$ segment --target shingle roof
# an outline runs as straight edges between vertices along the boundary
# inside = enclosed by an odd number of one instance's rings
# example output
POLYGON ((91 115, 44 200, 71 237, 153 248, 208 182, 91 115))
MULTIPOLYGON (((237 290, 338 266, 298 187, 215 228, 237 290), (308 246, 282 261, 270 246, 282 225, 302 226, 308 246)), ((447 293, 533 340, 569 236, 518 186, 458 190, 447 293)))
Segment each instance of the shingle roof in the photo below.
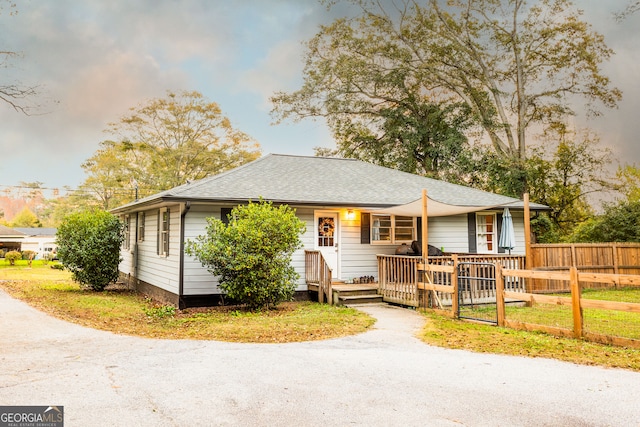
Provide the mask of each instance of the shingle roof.
POLYGON ((48 228, 44 227, 30 228, 15 227, 14 229, 24 234, 31 236, 55 236, 57 232, 57 228, 48 228))
POLYGON ((25 237, 25 234, 15 229, 1 225, 0 226, 0 236, 7 237, 25 237))
POLYGON ((517 201, 516 199, 395 170, 352 159, 345 159, 271 154, 235 169, 154 195, 114 210, 120 211, 138 204, 145 204, 159 200, 188 200, 237 201, 256 200, 260 197, 271 201, 292 204, 310 204, 354 206, 392 206, 408 203, 421 197, 422 189, 426 188, 430 199, 457 206, 474 206, 499 205, 517 201))

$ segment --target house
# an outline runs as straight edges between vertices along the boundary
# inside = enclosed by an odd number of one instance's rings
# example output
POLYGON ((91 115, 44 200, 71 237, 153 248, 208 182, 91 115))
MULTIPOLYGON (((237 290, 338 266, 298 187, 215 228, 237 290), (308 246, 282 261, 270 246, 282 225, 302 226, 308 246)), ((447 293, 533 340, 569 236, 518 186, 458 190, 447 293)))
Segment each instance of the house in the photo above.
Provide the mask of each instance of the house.
POLYGON ((18 227, 12 228, 0 226, 0 251, 7 252, 12 250, 23 251, 32 251, 36 253, 36 257, 41 257, 48 253, 53 257, 57 251, 56 236, 57 228, 22 228, 18 227))
MULTIPOLYGON (((430 244, 447 252, 478 253, 497 253, 501 215, 504 205, 511 208, 517 242, 512 253, 524 253, 524 230, 523 203, 519 200, 390 169, 356 160, 271 154, 232 170, 162 192, 114 209, 113 213, 120 216, 125 224, 125 239, 122 249, 121 276, 138 289, 158 299, 183 307, 213 303, 221 293, 214 277, 195 259, 183 253, 185 242, 205 233, 206 217, 225 219, 234 206, 263 198, 277 204, 286 204, 296 209, 297 214, 308 226, 302 238, 304 249, 320 249, 335 278, 347 279, 364 276, 377 276, 376 254, 394 254, 399 245, 420 239, 421 219, 419 214, 403 213, 427 189, 430 202, 435 208, 428 221, 428 239, 430 244)), ((299 250, 293 256, 293 265, 301 276, 297 290, 306 291, 304 250, 299 250)), ((533 204, 532 209, 545 207, 533 204)))
POLYGON ((46 254, 53 258, 54 258, 57 251, 56 237, 57 229, 53 228, 40 227, 34 228, 21 228, 17 227, 13 229, 25 235, 25 236, 22 242, 21 250, 24 251, 29 250, 36 253, 37 258, 41 258, 46 254))

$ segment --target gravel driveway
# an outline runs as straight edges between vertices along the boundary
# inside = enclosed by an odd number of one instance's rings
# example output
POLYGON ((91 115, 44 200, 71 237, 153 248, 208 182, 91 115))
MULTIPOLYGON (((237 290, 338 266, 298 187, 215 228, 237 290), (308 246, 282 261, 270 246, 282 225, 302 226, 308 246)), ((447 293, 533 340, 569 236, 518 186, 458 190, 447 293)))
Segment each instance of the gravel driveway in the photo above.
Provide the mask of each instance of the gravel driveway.
POLYGON ((203 341, 143 339, 94 330, 52 318, 0 292, 0 405, 64 405, 65 426, 452 426, 640 426, 640 374, 622 370, 587 367, 550 360, 480 354, 428 346, 413 337, 424 321, 414 311, 382 305, 361 308, 378 319, 373 330, 356 336, 317 342, 282 344, 243 344, 203 341))

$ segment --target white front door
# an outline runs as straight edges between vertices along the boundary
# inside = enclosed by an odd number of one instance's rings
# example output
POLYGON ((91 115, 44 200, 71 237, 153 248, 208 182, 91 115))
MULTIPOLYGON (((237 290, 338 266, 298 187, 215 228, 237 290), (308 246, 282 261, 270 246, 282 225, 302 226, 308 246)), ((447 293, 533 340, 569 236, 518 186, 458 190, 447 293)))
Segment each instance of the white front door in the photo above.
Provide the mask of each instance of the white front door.
POLYGON ((314 216, 315 220, 315 249, 319 250, 332 271, 332 278, 339 278, 339 223, 338 225, 339 216, 338 212, 322 212, 316 211, 314 216))

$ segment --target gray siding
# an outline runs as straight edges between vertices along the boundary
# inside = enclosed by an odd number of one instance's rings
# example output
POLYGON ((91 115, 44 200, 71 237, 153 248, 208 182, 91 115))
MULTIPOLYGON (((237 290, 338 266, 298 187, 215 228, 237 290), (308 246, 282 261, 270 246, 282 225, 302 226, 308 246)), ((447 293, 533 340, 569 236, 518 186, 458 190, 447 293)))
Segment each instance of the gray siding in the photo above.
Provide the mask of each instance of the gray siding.
MULTIPOLYGON (((215 277, 195 258, 185 254, 184 269, 184 295, 200 295, 217 294, 221 293, 218 287, 218 283, 215 277)), ((185 243, 189 240, 194 240, 200 235, 205 234, 206 222, 206 218, 212 216, 220 220, 220 207, 200 206, 192 206, 185 218, 185 243)))
POLYGON ((131 250, 123 250, 121 253, 123 260, 120 265, 120 271, 126 274, 130 274, 140 280, 175 294, 179 293, 179 259, 180 243, 179 239, 180 229, 180 205, 172 205, 168 207, 170 212, 169 239, 169 256, 161 256, 157 254, 157 232, 159 213, 158 209, 145 211, 145 237, 143 241, 137 243, 138 258, 137 263, 137 274, 134 265, 133 254, 136 243, 135 238, 135 214, 131 214, 131 250))
MULTIPOLYGON (((221 293, 216 277, 211 274, 198 260, 191 256, 185 254, 184 295, 200 295, 217 294, 221 293)), ((204 234, 206 225, 206 218, 209 217, 220 219, 220 206, 201 206, 193 206, 185 218, 185 240, 194 239, 198 236, 204 234)), ((297 209, 297 215, 307 224, 307 231, 301 236, 304 246, 313 248, 313 210, 309 209, 297 209)), ((306 285, 304 281, 304 248, 295 252, 292 258, 292 264, 300 276, 296 290, 302 291, 306 290, 306 285)))
MULTIPOLYGON (((469 252, 469 245, 467 233, 467 214, 453 216, 429 218, 428 223, 428 240, 430 244, 447 252, 465 253, 469 252)), ((524 227, 524 213, 521 211, 511 211, 516 239, 516 246, 510 253, 514 255, 525 255, 524 227)), ((493 211, 500 214, 503 211, 493 211)))
MULTIPOLYGON (((157 237, 158 209, 145 211, 145 240, 138 243, 138 258, 137 279, 178 295, 179 289, 180 209, 179 205, 173 205, 169 207, 171 212, 170 231, 170 248, 168 257, 157 256, 157 237)), ((360 214, 356 214, 356 220, 347 220, 345 209, 316 208, 319 210, 332 210, 340 212, 340 232, 338 241, 340 253, 340 278, 346 280, 364 276, 374 276, 377 280, 377 254, 394 254, 398 245, 374 244, 361 244, 360 214)), ((429 243, 448 252, 468 252, 467 215, 431 218, 428 220, 429 243)), ((216 278, 203 267, 197 259, 185 254, 184 262, 184 295, 204 295, 221 293, 216 278)), ((297 215, 305 222, 307 229, 301 237, 304 247, 293 254, 292 264, 300 276, 296 290, 302 291, 306 290, 304 256, 304 249, 314 249, 314 208, 297 208, 297 215)), ((201 205, 193 205, 185 217, 185 241, 194 239, 205 232, 206 218, 211 216, 220 219, 221 206, 201 205)), ((134 275, 133 253, 135 246, 135 213, 130 217, 131 241, 131 249, 122 251, 123 260, 120 265, 122 273, 134 275)), ((511 254, 524 254, 524 231, 523 212, 512 212, 514 223, 517 245, 511 254)))

